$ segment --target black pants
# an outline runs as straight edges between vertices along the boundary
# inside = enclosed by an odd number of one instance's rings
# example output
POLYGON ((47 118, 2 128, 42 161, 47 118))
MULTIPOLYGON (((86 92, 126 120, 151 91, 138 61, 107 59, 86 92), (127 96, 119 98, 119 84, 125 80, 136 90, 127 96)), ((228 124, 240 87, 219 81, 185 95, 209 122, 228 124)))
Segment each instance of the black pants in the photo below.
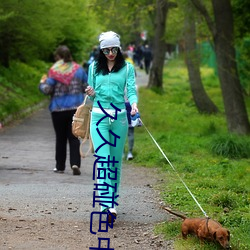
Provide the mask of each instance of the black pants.
POLYGON ((147 75, 149 72, 151 61, 149 60, 144 60, 145 71, 147 75))
POLYGON ((55 152, 56 168, 59 170, 65 170, 66 167, 65 162, 66 164, 67 148, 67 141, 69 141, 70 162, 70 166, 76 165, 80 168, 81 160, 79 149, 80 143, 78 139, 72 133, 71 126, 72 128, 72 118, 76 110, 69 110, 71 111, 67 111, 53 112, 51 113, 52 117, 52 120, 56 136, 56 154, 55 152))
POLYGON ((128 152, 132 152, 131 153, 133 152, 134 142, 134 127, 129 127, 128 130, 128 152))

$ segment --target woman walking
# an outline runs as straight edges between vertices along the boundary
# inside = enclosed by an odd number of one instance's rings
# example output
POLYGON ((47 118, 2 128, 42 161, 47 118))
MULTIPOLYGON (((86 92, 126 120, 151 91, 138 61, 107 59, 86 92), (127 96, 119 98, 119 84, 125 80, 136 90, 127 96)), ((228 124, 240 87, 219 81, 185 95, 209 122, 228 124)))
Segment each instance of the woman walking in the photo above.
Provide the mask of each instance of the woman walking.
POLYGON ((86 86, 87 78, 87 74, 80 65, 73 61, 70 50, 67 46, 62 45, 57 48, 54 55, 56 61, 49 71, 47 76, 40 82, 39 88, 42 93, 51 96, 49 108, 51 115, 56 138, 56 151, 55 153, 56 165, 53 171, 56 173, 64 173, 66 166, 67 146, 67 142, 69 142, 69 148, 70 166, 73 171, 73 175, 79 175, 81 174, 80 170, 81 160, 79 149, 80 144, 78 139, 72 133, 72 118, 78 106, 83 103, 84 95, 84 89, 86 86))
POLYGON ((117 211, 120 182, 121 180, 122 160, 123 152, 128 130, 128 125, 126 109, 124 99, 124 92, 126 88, 127 97, 131 105, 131 115, 135 115, 138 111, 137 104, 137 95, 135 81, 135 71, 133 65, 125 62, 124 58, 121 52, 120 41, 120 36, 112 31, 102 33, 99 37, 100 47, 100 52, 97 60, 92 63, 89 68, 88 79, 89 86, 86 88, 86 92, 93 101, 93 107, 91 117, 91 125, 90 130, 95 152, 97 167, 96 175, 97 183, 96 189, 99 193, 101 210, 109 212, 109 221, 114 220, 117 216, 117 211), (103 188, 98 189, 99 186, 103 188), (102 190, 106 188, 105 192, 102 190))

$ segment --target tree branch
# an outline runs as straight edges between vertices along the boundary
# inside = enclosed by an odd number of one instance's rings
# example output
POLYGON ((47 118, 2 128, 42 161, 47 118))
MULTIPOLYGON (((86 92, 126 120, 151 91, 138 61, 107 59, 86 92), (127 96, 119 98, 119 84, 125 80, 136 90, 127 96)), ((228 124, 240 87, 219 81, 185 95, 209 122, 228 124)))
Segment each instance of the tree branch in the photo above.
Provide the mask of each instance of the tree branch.
POLYGON ((194 6, 201 14, 205 19, 209 29, 211 32, 213 36, 214 38, 216 34, 216 29, 215 25, 206 8, 204 4, 199 0, 190 0, 194 6))

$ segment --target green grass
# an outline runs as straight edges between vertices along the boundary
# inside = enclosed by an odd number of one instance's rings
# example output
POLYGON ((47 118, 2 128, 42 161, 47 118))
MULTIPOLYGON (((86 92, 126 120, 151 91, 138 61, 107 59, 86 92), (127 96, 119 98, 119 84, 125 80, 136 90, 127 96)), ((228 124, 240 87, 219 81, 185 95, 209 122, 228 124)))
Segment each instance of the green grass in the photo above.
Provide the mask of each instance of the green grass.
MULTIPOLYGON (((161 175, 162 181, 154 187, 160 191, 162 199, 166 205, 170 206, 175 210, 181 211, 190 217, 201 217, 203 214, 182 183, 180 178, 184 181, 208 215, 221 223, 230 230, 232 250, 243 250, 250 249, 250 217, 249 208, 250 198, 249 194, 250 182, 250 165, 249 152, 250 138, 228 134, 219 82, 212 69, 202 67, 201 72, 204 86, 210 97, 220 110, 218 115, 200 115, 195 106, 189 86, 186 68, 181 60, 173 60, 168 63, 164 70, 164 91, 161 95, 144 87, 139 90, 140 101, 139 106, 142 120, 172 164, 174 171, 160 152, 143 126, 135 129, 135 143, 133 164, 158 169, 161 175)), ((10 69, 0 68, 0 122, 4 121, 9 115, 17 116, 22 110, 33 106, 46 98, 38 91, 38 84, 41 77, 48 69, 48 65, 41 62, 33 62, 31 66, 16 62, 12 62, 10 69)), ((156 234, 163 234, 166 239, 175 239, 175 248, 179 250, 196 249, 213 250, 218 248, 214 243, 208 243, 201 247, 199 241, 193 237, 184 242, 179 236, 181 220, 177 219, 171 222, 165 222, 156 226, 155 230, 156 234)), ((250 98, 246 98, 246 105, 250 114, 250 98)))
POLYGON ((42 62, 36 61, 29 65, 19 62, 12 62, 9 69, 3 68, 5 67, 0 67, 0 122, 3 123, 11 115, 16 118, 20 117, 21 111, 30 108, 39 103, 46 98, 39 92, 38 87, 39 82, 41 77, 48 69, 48 65, 42 62))
MULTIPOLYGON (((194 104, 189 86, 186 68, 181 60, 173 60, 164 69, 164 94, 158 94, 150 89, 142 88, 139 91, 140 100, 139 109, 144 123, 174 167, 173 169, 158 149, 144 127, 136 128, 135 132, 134 165, 158 168, 163 179, 155 188, 160 190, 162 199, 166 205, 171 206, 173 210, 181 211, 191 217, 202 217, 203 214, 184 186, 180 179, 184 181, 202 207, 211 218, 218 221, 231 231, 231 241, 232 249, 237 250, 250 249, 250 218, 249 207, 250 199, 249 195, 250 149, 250 137, 244 136, 231 135, 227 131, 226 119, 224 115, 224 109, 218 80, 211 69, 202 67, 201 72, 206 91, 214 103, 218 106, 220 113, 216 115, 201 115, 197 110, 194 104)), ((181 219, 170 222, 162 223, 156 226, 155 230, 156 234, 163 234, 166 239, 175 239, 175 248, 179 250, 183 249, 220 249, 215 244, 211 243, 206 244, 201 248, 199 241, 191 236, 191 241, 185 242, 179 238, 181 219)), ((249 97, 246 101, 249 113, 250 104, 249 97)))

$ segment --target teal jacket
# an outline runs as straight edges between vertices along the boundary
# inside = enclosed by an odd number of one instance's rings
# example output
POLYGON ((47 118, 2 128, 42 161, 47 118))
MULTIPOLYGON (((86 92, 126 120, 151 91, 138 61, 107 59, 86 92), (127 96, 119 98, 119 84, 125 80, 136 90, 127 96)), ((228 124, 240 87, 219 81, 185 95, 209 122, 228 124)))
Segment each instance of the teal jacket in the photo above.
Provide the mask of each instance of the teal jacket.
POLYGON ((134 66, 127 62, 126 65, 117 72, 111 72, 107 75, 97 74, 95 71, 95 61, 89 66, 88 77, 88 84, 95 89, 95 97, 90 99, 94 100, 93 101, 93 107, 99 107, 97 103, 98 100, 103 108, 112 109, 111 102, 115 106, 120 109, 125 109, 125 105, 124 96, 126 92, 126 94, 130 104, 137 103, 138 101, 136 87, 135 73, 134 66))

